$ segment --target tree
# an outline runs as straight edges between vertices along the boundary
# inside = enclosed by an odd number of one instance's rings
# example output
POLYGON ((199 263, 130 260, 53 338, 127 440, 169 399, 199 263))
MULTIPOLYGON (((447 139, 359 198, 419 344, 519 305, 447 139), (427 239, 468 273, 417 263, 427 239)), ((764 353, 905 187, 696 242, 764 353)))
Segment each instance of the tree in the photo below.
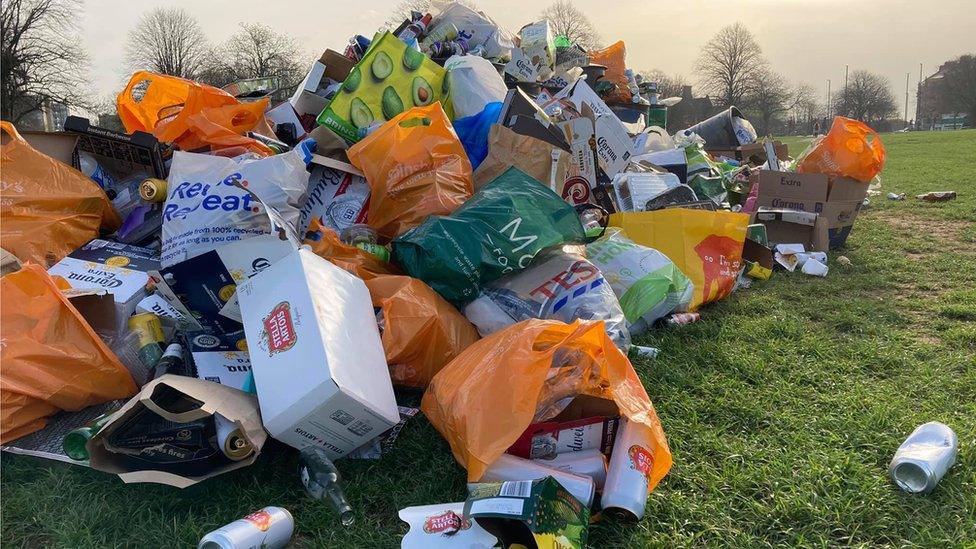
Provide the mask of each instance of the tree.
POLYGON ((758 115, 758 135, 769 135, 773 119, 776 115, 789 111, 795 104, 796 97, 794 91, 784 77, 768 67, 764 67, 749 80, 747 92, 743 98, 746 109, 758 115))
POLYGON ((976 126, 976 57, 972 54, 966 54, 944 64, 940 71, 944 74, 942 84, 946 98, 953 109, 959 112, 967 113, 969 126, 976 126))
POLYGON ((814 122, 824 116, 825 106, 819 102, 819 94, 815 87, 808 84, 802 83, 796 87, 794 94, 795 100, 790 112, 792 118, 796 125, 797 130, 804 134, 808 133, 812 133, 814 122))
POLYGON ((60 103, 72 106, 87 106, 89 98, 86 89, 87 58, 76 33, 80 3, 74 0, 4 0, 0 14, 0 86, 0 117, 18 125, 29 115, 40 111, 45 104, 60 103))
POLYGON ((841 90, 839 100, 838 113, 842 115, 869 123, 882 121, 896 114, 898 110, 896 98, 886 77, 863 70, 855 70, 850 76, 847 86, 841 90))
POLYGON ((727 107, 742 101, 757 75, 764 70, 766 63, 760 47, 751 34, 742 24, 737 22, 720 30, 704 47, 695 68, 701 73, 701 87, 706 92, 718 96, 727 107))
POLYGON ((277 77, 280 90, 290 90, 301 83, 307 71, 305 54, 293 38, 276 32, 268 26, 260 23, 241 23, 239 31, 219 47, 213 50, 201 75, 201 80, 212 85, 219 87, 241 80, 263 77, 277 77))
POLYGON ((147 70, 168 75, 191 79, 196 77, 206 59, 208 48, 206 36, 195 19, 187 12, 180 8, 158 7, 142 16, 136 26, 129 34, 128 42, 125 48, 126 64, 133 70, 147 70))
POLYGON ((675 97, 681 96, 686 82, 685 78, 681 75, 667 75, 664 71, 657 69, 638 71, 638 73, 644 82, 656 82, 657 88, 660 98, 675 97))
POLYGON ((585 13, 568 0, 557 0, 542 12, 539 17, 549 21, 554 35, 565 35, 571 43, 575 43, 585 50, 593 50, 601 48, 601 37, 585 13))

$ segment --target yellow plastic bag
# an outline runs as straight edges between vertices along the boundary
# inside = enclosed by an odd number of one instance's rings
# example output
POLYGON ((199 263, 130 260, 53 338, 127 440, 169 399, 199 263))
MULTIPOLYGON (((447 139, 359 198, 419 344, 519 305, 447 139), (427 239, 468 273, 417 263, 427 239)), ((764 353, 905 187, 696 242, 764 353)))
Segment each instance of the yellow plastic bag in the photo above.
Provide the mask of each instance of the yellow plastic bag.
POLYGON ((883 168, 886 157, 886 151, 878 134, 863 122, 843 117, 836 116, 828 133, 817 141, 801 154, 796 163, 796 172, 801 173, 820 173, 851 178, 863 182, 870 182, 883 168))
POLYGON ((434 375, 466 348, 479 339, 478 333, 472 324, 452 306, 432 289, 420 280, 406 276, 378 276, 366 281, 374 307, 382 310, 383 320, 382 340, 393 383, 398 385, 425 389, 434 375))
POLYGON ((117 229, 121 222, 111 203, 101 188, 82 173, 32 148, 9 122, 3 121, 0 125, 5 143, 0 148, 2 195, 0 202, 0 245, 19 259, 49 266, 59 261, 68 254, 99 235, 100 227, 110 231, 117 229))
POLYGON ((606 99, 606 103, 630 103, 632 98, 629 86, 629 81, 625 73, 626 67, 626 50, 624 41, 618 41, 605 49, 588 53, 592 65, 606 65, 607 69, 603 79, 613 83, 617 86, 606 99))
POLYGON ((695 293, 688 311, 693 311, 703 304, 722 299, 731 293, 742 264, 742 254, 749 218, 747 214, 719 211, 712 211, 676 208, 647 212, 617 213, 610 215, 609 225, 619 227, 636 243, 656 249, 672 260, 675 264, 695 285, 695 293))
POLYGON ((457 461, 467 469, 469 482, 480 479, 489 465, 504 453, 523 433, 530 424, 554 417, 570 397, 586 395, 615 402, 622 416, 648 428, 652 436, 648 442, 653 459, 648 475, 648 490, 652 489, 669 471, 672 459, 665 435, 652 403, 627 357, 621 353, 607 334, 602 321, 577 321, 571 324, 550 320, 530 319, 508 327, 471 345, 435 376, 423 398, 421 408, 433 425, 447 440, 457 461))
POLYGON ((472 170, 469 160, 441 105, 437 103, 424 107, 415 107, 396 116, 347 151, 350 162, 362 171, 371 189, 367 223, 378 231, 383 244, 421 223, 430 215, 447 215, 467 200, 473 193, 472 170))
POLYGON ((381 275, 398 275, 402 273, 392 264, 383 261, 377 257, 355 246, 348 245, 343 243, 336 232, 321 225, 317 219, 313 219, 304 239, 304 244, 309 245, 313 253, 328 260, 339 267, 365 280, 381 275))
POLYGON ((141 131, 152 133, 162 142, 177 144, 181 150, 192 151, 207 147, 215 149, 239 146, 262 155, 272 155, 271 149, 257 140, 244 136, 245 132, 266 126, 263 115, 269 103, 267 98, 250 103, 242 103, 229 94, 215 87, 184 79, 140 70, 133 74, 126 88, 117 96, 117 109, 122 122, 128 132, 141 131))
POLYGON ((42 428, 47 417, 59 410, 76 411, 91 405, 132 396, 138 388, 125 367, 63 295, 53 279, 39 265, 27 264, 20 270, 0 278, 0 295, 2 299, 0 322, 4 343, 0 348, 0 359, 3 365, 0 375, 0 442, 6 442, 42 428))

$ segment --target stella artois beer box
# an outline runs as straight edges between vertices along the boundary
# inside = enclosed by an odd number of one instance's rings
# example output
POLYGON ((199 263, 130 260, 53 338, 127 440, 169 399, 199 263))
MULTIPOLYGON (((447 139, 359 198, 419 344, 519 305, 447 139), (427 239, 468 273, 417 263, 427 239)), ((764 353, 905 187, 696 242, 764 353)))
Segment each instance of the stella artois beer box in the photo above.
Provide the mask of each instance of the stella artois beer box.
POLYGON ((361 280, 313 253, 306 247, 292 253, 260 272, 237 289, 264 426, 273 437, 298 449, 313 445, 324 448, 331 459, 340 458, 396 425, 400 418, 368 289, 361 280))

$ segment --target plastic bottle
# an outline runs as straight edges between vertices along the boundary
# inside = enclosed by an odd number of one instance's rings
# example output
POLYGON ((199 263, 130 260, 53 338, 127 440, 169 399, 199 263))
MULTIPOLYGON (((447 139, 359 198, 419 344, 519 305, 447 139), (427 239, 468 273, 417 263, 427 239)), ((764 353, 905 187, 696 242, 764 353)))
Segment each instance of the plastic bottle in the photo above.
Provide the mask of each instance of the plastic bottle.
POLYGON ((345 496, 341 486, 341 477, 338 470, 326 454, 325 450, 317 446, 308 446, 300 451, 299 464, 299 470, 301 481, 307 492, 312 498, 321 500, 327 497, 339 514, 341 523, 345 526, 350 526, 355 520, 355 516, 350 505, 345 496))
POLYGON ((340 239, 343 243, 357 247, 375 256, 383 261, 389 261, 389 250, 378 243, 378 234, 374 228, 364 224, 353 224, 342 230, 340 235, 340 239))
POLYGON ((933 490, 946 472, 955 462, 958 451, 958 437, 948 426, 939 422, 929 422, 917 427, 900 446, 894 456, 889 467, 891 478, 898 487, 909 493, 927 493, 933 490))
POLYGON ((115 178, 103 168, 95 158, 90 154, 84 151, 79 151, 79 162, 82 173, 93 180, 103 189, 113 188, 116 184, 115 178))

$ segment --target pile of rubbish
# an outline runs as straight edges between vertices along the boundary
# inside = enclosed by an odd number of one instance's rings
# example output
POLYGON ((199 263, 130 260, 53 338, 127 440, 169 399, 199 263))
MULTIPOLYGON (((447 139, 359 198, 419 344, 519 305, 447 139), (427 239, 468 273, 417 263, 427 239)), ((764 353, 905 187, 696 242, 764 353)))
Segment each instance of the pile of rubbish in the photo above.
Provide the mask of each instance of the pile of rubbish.
MULTIPOLYGON (((402 424, 421 412, 445 438, 470 484, 457 501, 403 509, 399 516, 411 526, 402 547, 583 547, 589 524, 607 513, 640 520, 648 497, 672 466, 665 430, 628 357, 658 352, 632 343, 641 332, 698 321, 701 308, 782 269, 826 277, 827 251, 842 246, 886 157, 879 136, 861 122, 837 117, 830 132, 793 160, 784 144, 760 138, 735 106, 673 136, 664 131, 669 103, 626 68, 624 43, 588 52, 537 20, 512 34, 480 12, 454 1, 370 38, 356 35, 342 53, 327 49, 289 100, 276 105, 252 92, 241 98, 202 83, 138 71, 116 100, 125 134, 70 116, 62 133, 20 132, 4 121, 2 153, 2 444, 9 451, 80 463, 130 481, 184 487, 254 463, 269 435, 300 452, 300 479, 311 496, 333 502, 344 526, 357 517, 342 491, 335 459, 373 459, 392 451, 402 424), (397 405, 406 388, 424 391, 420 409, 397 405)), ((295 524, 287 510, 270 506, 207 536, 200 547, 282 546, 295 524)))

